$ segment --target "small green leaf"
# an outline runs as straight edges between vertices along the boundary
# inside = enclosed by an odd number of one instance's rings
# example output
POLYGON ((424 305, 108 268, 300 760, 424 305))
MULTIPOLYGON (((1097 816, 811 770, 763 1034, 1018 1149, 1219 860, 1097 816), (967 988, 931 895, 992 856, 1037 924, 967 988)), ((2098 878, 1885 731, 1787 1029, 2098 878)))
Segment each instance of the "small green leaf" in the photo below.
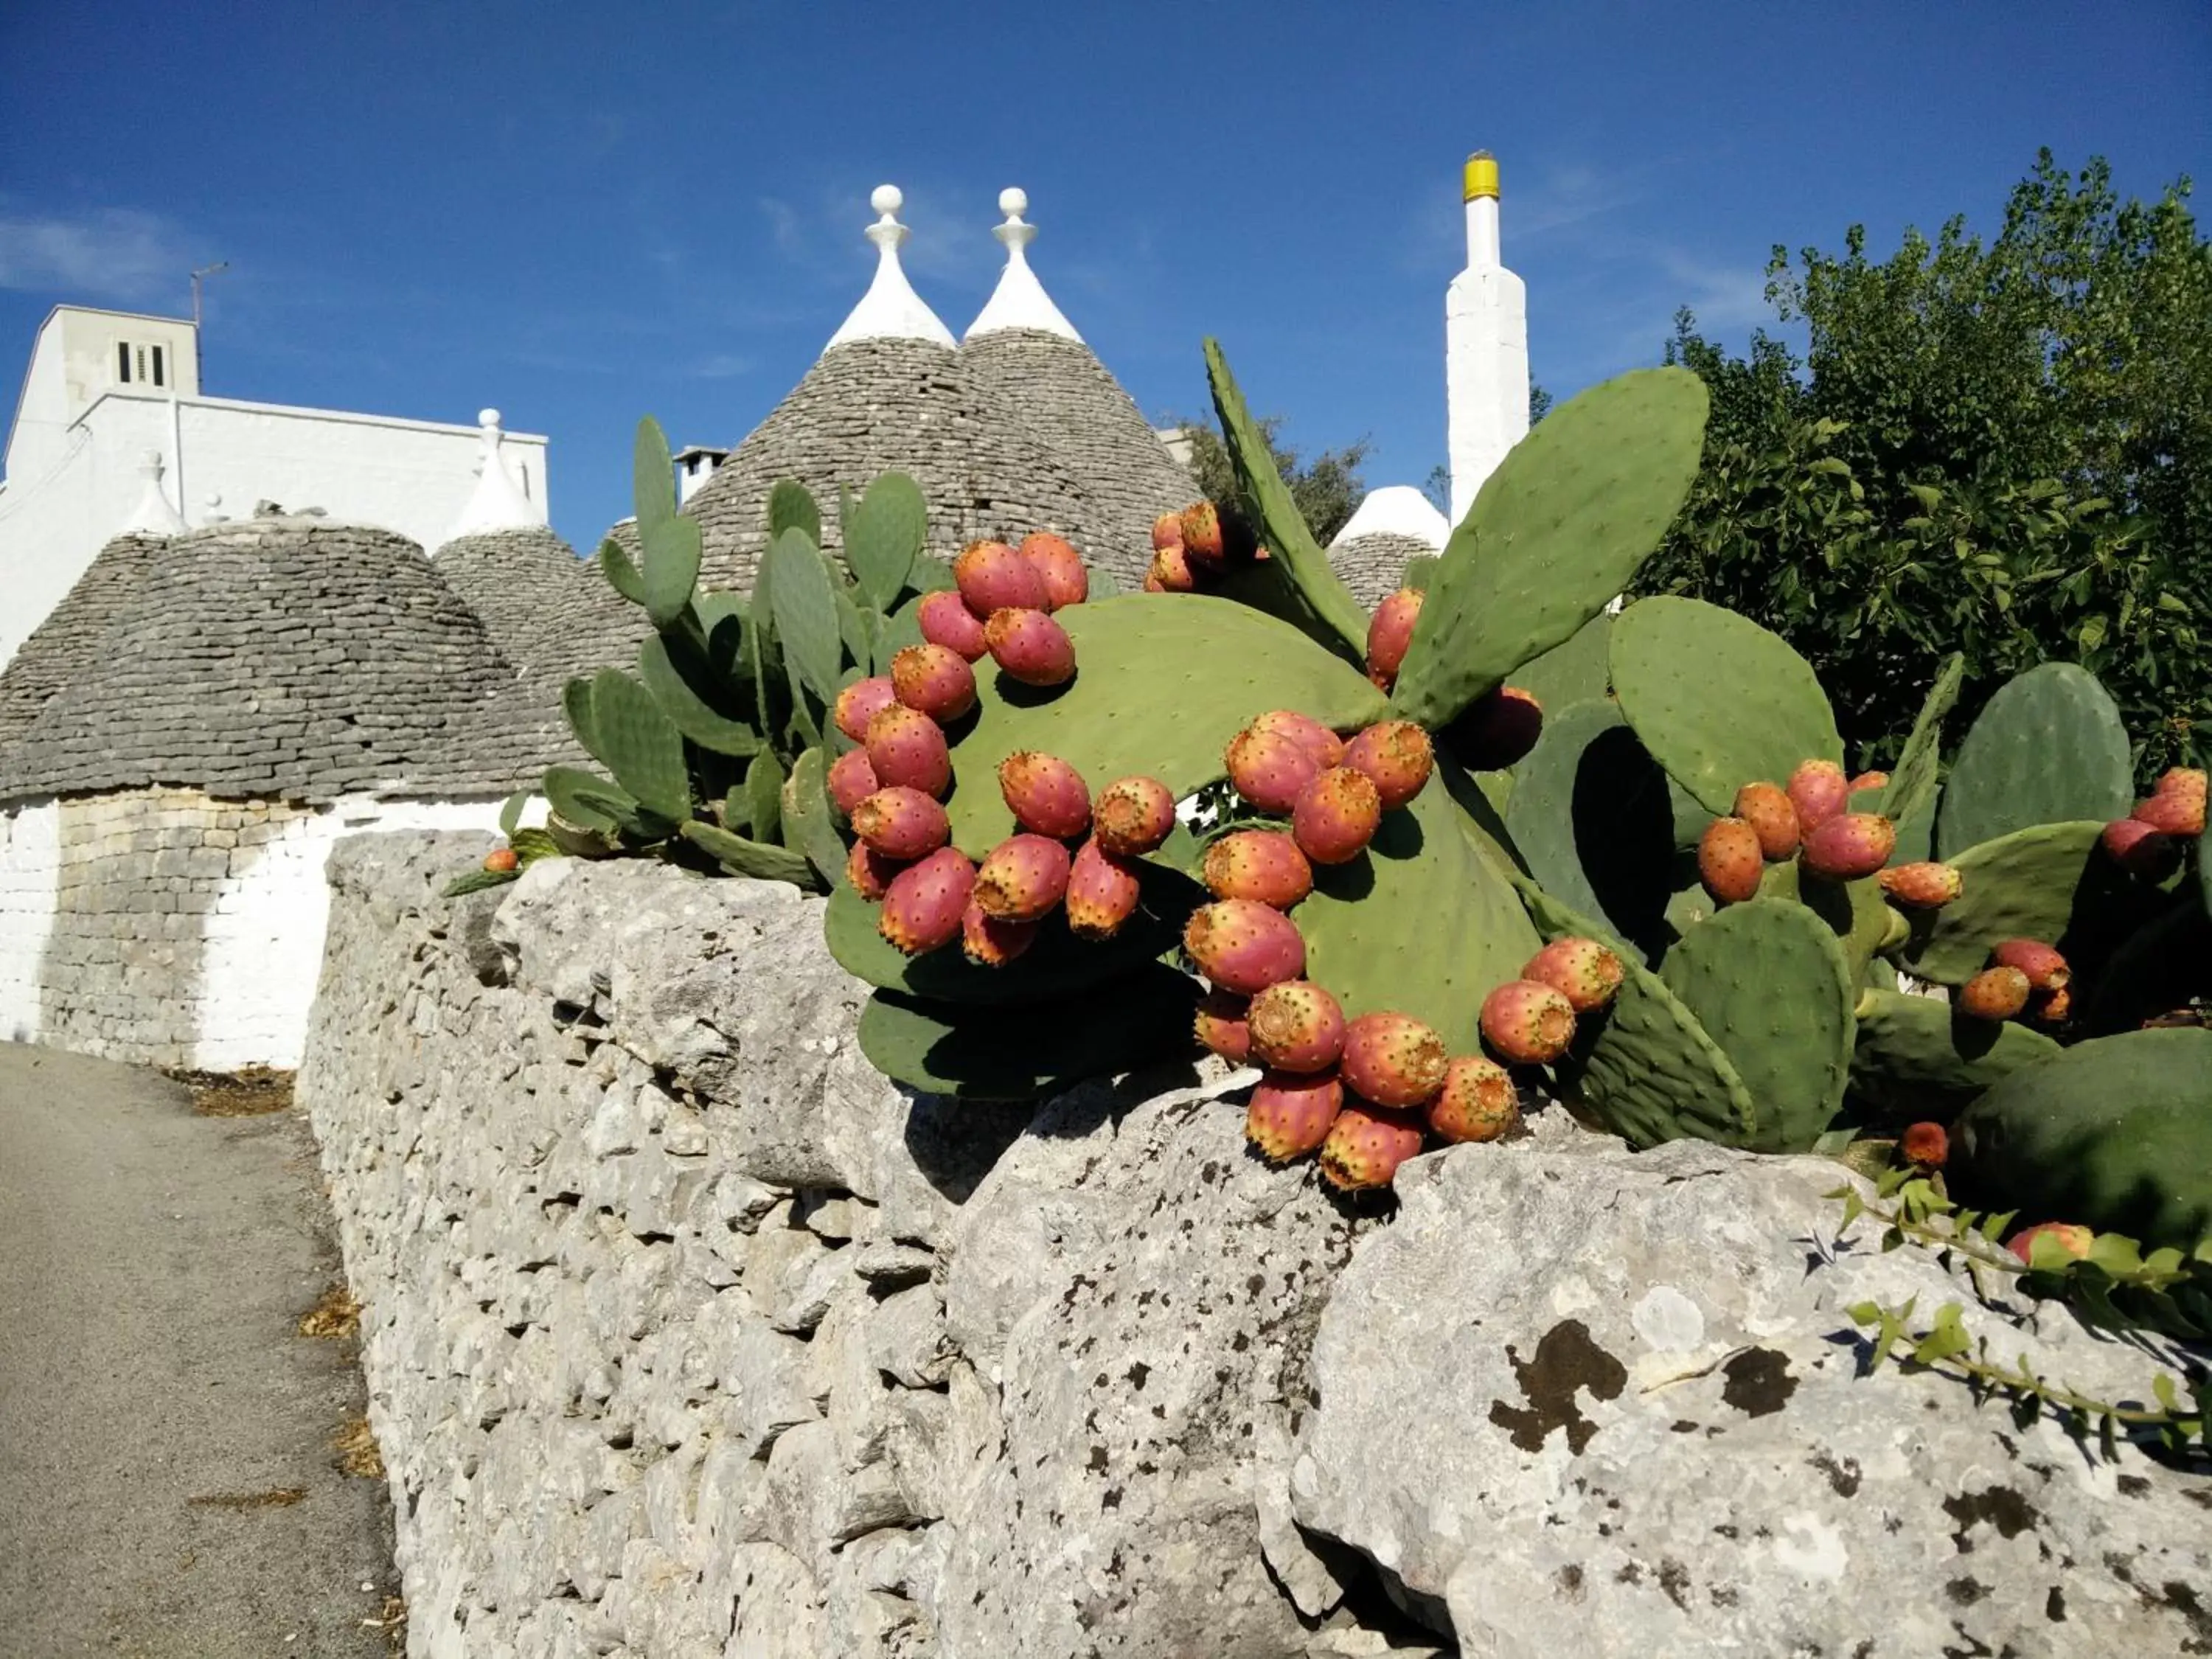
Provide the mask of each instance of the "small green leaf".
POLYGON ((516 832, 521 815, 534 792, 527 787, 514 791, 503 803, 498 818, 500 833, 512 840, 516 832))

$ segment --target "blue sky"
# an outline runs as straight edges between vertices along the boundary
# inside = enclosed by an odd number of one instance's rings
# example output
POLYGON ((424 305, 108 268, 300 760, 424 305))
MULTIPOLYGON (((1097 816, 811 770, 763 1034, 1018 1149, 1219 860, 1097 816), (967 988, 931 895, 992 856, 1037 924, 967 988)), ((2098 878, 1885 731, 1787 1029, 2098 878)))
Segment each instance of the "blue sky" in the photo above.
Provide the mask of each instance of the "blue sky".
POLYGON ((1559 395, 1657 356, 1676 306, 1734 340, 1765 317, 1762 271, 1771 244, 1835 246, 1861 220, 1878 250, 1958 210, 1990 227, 2043 143, 2069 165, 2106 154, 2124 191, 2148 196, 2184 172, 2212 185, 2212 8, 2201 0, 2080 3, 1363 4, 583 4, 563 1, 328 6, 27 2, 0 8, 0 361, 16 375, 40 319, 58 301, 183 312, 190 266, 229 259, 208 291, 208 392, 458 422, 493 403, 515 428, 550 434, 555 526, 585 549, 627 507, 628 435, 638 413, 656 412, 678 441, 735 442, 795 383, 868 280, 867 192, 886 179, 905 189, 914 281, 957 335, 986 299, 1002 256, 988 234, 1002 185, 1025 186, 1041 232, 1032 259, 1056 300, 1150 415, 1205 408, 1200 337, 1219 335, 1253 402, 1310 448, 1370 436, 1370 483, 1420 482, 1444 453, 1442 296, 1464 256, 1456 177, 1466 151, 1490 147, 1504 167, 1506 259, 1528 283, 1534 375, 1559 395))

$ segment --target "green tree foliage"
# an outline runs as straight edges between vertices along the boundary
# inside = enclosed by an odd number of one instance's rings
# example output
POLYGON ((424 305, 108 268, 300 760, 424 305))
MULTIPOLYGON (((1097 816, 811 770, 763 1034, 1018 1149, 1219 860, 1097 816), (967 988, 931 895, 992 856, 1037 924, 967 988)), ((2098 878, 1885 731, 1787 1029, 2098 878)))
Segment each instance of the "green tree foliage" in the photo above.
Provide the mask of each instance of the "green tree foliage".
MULTIPOLYGON (((1364 436, 1339 449, 1322 452, 1309 462, 1279 439, 1281 416, 1261 417, 1256 422, 1300 513, 1316 540, 1325 546, 1348 520, 1366 492, 1361 469, 1372 447, 1364 436)), ((1258 523, 1260 516, 1241 495, 1218 425, 1210 419, 1177 422, 1192 442, 1192 470, 1204 497, 1235 506, 1249 522, 1258 523)))
POLYGON ((2012 674, 2045 659, 2080 661, 2111 688, 2139 738, 2142 775, 2212 754, 2212 246, 2197 233, 2184 179, 2154 204, 2118 199, 2101 160, 2071 175, 2045 153, 2011 196, 2001 232, 1986 244, 1954 218, 1931 241, 1912 231, 1887 260, 1869 259, 1863 227, 1850 228, 1842 254, 1775 250, 1766 292, 1781 320, 1805 329, 1803 357, 1762 331, 1739 357, 1699 335, 1684 311, 1667 356, 1704 378, 1714 400, 1705 464, 1696 489, 1638 589, 1693 594, 1738 610, 1783 634, 1818 666, 1856 759, 1893 759, 1940 659, 1954 648, 1967 655, 1966 716, 2012 674))

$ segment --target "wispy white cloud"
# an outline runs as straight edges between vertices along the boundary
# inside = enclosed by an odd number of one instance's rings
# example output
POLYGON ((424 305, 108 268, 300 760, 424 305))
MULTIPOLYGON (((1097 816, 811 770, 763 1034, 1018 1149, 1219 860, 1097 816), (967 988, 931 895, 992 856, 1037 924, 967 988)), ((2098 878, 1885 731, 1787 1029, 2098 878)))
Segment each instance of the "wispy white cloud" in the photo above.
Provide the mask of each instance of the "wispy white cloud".
POLYGON ((139 301, 158 295, 172 296, 183 286, 192 260, 181 230, 160 215, 132 209, 108 209, 67 217, 0 216, 0 289, 54 293, 76 297, 139 301))
POLYGON ((739 377, 750 373, 755 365, 750 358, 731 353, 714 353, 696 361, 684 372, 690 379, 723 380, 739 377))

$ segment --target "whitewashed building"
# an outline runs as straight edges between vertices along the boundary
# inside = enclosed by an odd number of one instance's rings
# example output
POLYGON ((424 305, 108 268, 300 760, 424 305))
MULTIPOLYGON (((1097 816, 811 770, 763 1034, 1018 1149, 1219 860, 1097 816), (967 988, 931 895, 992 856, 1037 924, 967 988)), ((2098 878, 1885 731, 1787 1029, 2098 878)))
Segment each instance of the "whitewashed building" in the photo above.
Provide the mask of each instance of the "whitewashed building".
MULTIPOLYGON (((0 626, 2 666, 142 506, 145 457, 161 458, 165 496, 181 528, 251 518, 264 501, 293 510, 320 508, 335 520, 390 530, 427 548, 439 544, 475 490, 482 448, 477 427, 210 397, 201 392, 198 327, 190 320, 62 305, 49 313, 34 343, 9 434, 0 489, 0 626)), ((504 453, 517 486, 543 516, 548 499, 546 441, 542 435, 504 434, 504 453)))

